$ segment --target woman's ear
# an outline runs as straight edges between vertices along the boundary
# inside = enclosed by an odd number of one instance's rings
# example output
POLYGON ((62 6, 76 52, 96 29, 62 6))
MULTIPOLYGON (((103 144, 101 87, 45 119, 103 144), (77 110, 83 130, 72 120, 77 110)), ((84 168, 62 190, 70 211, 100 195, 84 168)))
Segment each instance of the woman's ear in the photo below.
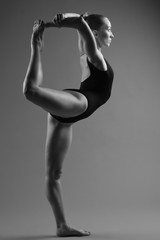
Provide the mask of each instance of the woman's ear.
POLYGON ((96 39, 98 37, 98 33, 97 30, 92 30, 93 33, 96 39))

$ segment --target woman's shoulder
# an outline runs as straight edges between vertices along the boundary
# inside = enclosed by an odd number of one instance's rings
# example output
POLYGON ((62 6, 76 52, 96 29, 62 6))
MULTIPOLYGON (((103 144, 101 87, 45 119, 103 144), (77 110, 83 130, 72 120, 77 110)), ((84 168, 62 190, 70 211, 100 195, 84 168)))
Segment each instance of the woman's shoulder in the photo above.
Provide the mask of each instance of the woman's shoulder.
POLYGON ((107 71, 107 64, 103 55, 102 52, 101 53, 98 49, 97 54, 94 59, 90 59, 88 56, 88 59, 98 70, 103 71, 107 71))
POLYGON ((80 55, 80 60, 82 68, 85 66, 85 67, 89 64, 90 64, 96 68, 97 69, 101 71, 107 71, 108 67, 107 69, 107 62, 103 55, 102 54, 103 60, 96 60, 94 61, 88 57, 86 53, 84 53, 80 55))

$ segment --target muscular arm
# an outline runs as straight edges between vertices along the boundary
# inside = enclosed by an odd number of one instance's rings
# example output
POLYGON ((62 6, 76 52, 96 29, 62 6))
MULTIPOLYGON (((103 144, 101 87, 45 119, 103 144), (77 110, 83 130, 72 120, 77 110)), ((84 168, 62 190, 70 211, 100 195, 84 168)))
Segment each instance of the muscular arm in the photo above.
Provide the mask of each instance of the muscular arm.
POLYGON ((101 60, 101 55, 98 50, 96 41, 91 29, 90 28, 86 21, 78 14, 74 13, 66 13, 64 14, 59 14, 54 18, 52 23, 47 23, 46 26, 52 25, 54 27, 65 27, 77 29, 79 38, 79 47, 80 53, 81 55, 81 50, 84 51, 93 62, 100 60, 101 60), (82 48, 83 46, 83 50, 82 48))
POLYGON ((78 39, 78 47, 80 55, 81 57, 84 53, 85 54, 84 46, 84 42, 78 30, 77 29, 78 39))

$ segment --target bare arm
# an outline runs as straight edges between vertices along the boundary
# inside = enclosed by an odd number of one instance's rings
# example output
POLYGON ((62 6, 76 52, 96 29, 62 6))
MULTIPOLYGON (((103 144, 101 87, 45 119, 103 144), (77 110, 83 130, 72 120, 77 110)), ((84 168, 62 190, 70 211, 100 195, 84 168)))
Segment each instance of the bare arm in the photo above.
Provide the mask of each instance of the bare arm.
POLYGON ((96 41, 91 29, 90 28, 86 21, 81 16, 81 15, 74 13, 67 13, 63 14, 58 14, 54 17, 53 22, 50 23, 46 23, 46 27, 60 27, 58 28, 64 27, 73 28, 78 30, 79 40, 79 44, 84 44, 80 46, 84 48, 83 50, 93 62, 100 60, 102 58, 100 53, 98 50, 96 41))
POLYGON ((81 35, 77 29, 78 39, 78 47, 80 55, 81 57, 84 53, 85 55, 84 42, 81 35))

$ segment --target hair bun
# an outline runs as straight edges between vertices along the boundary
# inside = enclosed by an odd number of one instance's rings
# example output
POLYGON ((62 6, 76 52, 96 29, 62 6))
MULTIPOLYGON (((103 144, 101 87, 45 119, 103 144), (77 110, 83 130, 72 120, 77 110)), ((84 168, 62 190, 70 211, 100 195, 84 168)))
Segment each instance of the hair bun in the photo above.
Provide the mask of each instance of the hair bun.
POLYGON ((81 17, 84 18, 85 21, 87 19, 89 15, 88 12, 83 13, 85 14, 81 14, 81 17))

